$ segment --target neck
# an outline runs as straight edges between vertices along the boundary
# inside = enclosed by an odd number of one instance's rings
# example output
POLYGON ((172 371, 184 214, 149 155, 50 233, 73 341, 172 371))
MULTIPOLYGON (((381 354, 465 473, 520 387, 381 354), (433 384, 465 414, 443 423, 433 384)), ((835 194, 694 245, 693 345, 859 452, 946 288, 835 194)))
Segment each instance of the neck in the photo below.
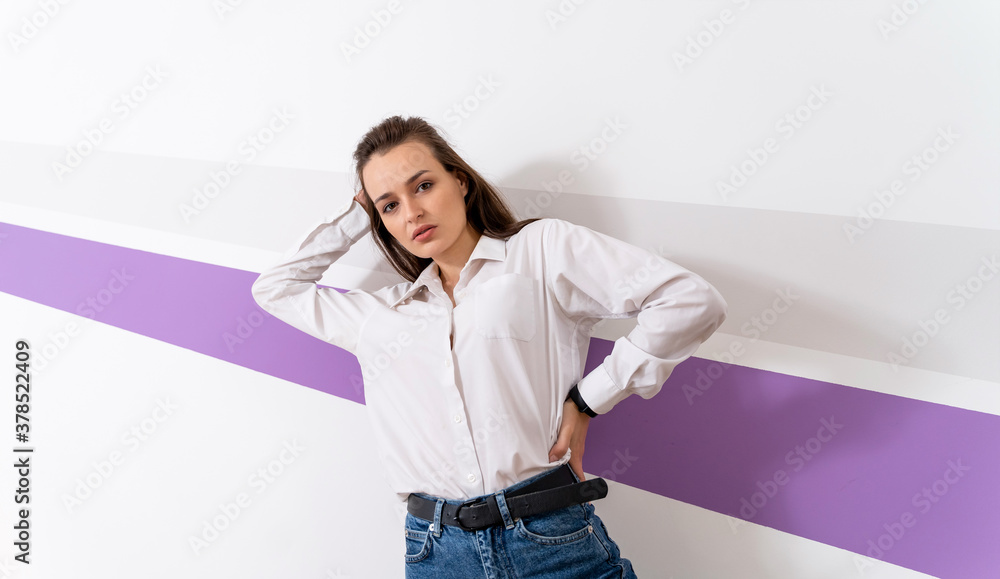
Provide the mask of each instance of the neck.
POLYGON ((439 270, 439 276, 444 287, 453 287, 457 284, 460 274, 470 257, 481 236, 471 224, 467 224, 465 231, 448 251, 434 258, 439 270))

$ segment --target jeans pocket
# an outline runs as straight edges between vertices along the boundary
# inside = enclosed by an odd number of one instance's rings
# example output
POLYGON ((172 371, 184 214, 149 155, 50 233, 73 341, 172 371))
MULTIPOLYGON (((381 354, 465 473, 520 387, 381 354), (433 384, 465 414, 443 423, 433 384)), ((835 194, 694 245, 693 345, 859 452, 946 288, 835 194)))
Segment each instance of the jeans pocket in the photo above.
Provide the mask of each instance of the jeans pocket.
POLYGON ((584 507, 580 503, 562 508, 532 516, 520 518, 515 523, 516 532, 522 537, 537 544, 546 545, 559 545, 576 542, 589 536, 594 532, 584 507))
POLYGON ((423 560, 430 554, 431 542, 429 529, 431 523, 407 514, 404 526, 405 546, 405 552, 404 559, 406 563, 415 563, 423 560))

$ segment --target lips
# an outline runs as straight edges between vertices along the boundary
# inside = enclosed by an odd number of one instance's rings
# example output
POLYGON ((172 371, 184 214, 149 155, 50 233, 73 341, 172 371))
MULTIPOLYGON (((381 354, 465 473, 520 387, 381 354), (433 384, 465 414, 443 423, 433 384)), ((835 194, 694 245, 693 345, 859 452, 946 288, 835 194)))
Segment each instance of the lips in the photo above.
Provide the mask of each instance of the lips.
POLYGON ((435 227, 437 226, 428 225, 424 225, 426 226, 422 226, 415 230, 411 239, 415 239, 418 236, 426 231, 435 227))

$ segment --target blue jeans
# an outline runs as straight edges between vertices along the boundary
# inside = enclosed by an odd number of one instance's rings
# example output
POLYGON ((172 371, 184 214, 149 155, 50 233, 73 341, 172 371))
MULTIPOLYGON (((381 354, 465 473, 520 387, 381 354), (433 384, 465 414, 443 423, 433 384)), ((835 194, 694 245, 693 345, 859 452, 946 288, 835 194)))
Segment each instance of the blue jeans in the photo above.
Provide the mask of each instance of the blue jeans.
POLYGON ((414 494, 437 502, 434 522, 407 513, 404 526, 406 549, 404 559, 407 579, 473 579, 578 579, 619 579, 636 578, 630 560, 621 557, 618 546, 608 535, 605 525, 596 514, 592 503, 582 503, 528 517, 513 519, 506 505, 505 494, 527 485, 555 471, 557 467, 494 492, 504 523, 474 531, 440 523, 444 504, 462 504, 463 500, 447 499, 421 493, 414 494))

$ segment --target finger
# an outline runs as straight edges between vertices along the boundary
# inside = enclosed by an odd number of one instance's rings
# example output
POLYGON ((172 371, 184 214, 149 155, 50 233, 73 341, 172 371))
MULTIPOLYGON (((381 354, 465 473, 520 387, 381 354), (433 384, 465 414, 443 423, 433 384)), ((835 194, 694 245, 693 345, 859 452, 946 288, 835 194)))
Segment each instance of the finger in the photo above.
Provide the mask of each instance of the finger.
POLYGON ((557 443, 550 449, 549 458, 549 462, 554 462, 558 460, 566 454, 567 447, 563 446, 561 442, 557 440, 557 443))
POLYGON ((565 455, 570 445, 571 435, 569 426, 564 422, 560 430, 559 435, 555 444, 550 451, 549 461, 553 462, 565 455))

